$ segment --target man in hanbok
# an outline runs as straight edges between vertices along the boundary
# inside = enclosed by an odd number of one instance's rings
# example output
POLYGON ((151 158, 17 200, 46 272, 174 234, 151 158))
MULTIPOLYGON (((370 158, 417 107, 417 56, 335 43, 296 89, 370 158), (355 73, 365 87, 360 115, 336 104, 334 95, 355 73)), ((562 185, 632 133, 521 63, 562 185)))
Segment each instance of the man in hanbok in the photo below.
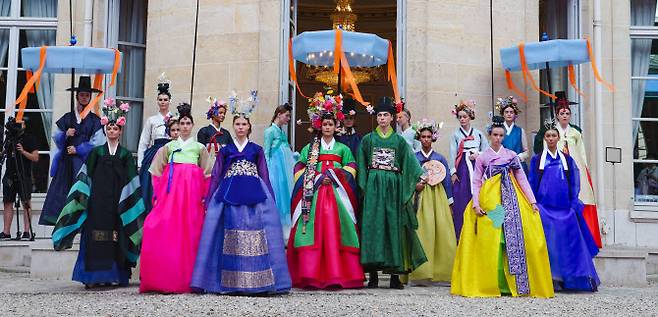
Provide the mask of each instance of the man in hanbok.
POLYGON ((73 87, 66 90, 76 92, 77 105, 72 112, 68 112, 56 121, 56 128, 52 135, 56 148, 50 172, 53 178, 50 184, 38 224, 54 226, 61 211, 65 205, 67 194, 74 182, 78 171, 86 160, 87 156, 94 147, 104 144, 105 140, 100 119, 95 113, 89 112, 85 118, 81 118, 81 112, 92 101, 92 93, 99 93, 100 91, 91 87, 91 80, 89 76, 80 76, 78 87, 73 87))
POLYGON ((377 129, 363 137, 356 159, 358 167, 357 182, 363 197, 361 231, 361 263, 370 276, 368 288, 378 288, 378 270, 391 274, 390 287, 402 290, 403 286, 397 274, 407 273, 427 261, 426 257, 415 230, 418 226, 412 199, 416 185, 424 172, 404 138, 394 132, 391 126, 397 113, 403 108, 401 104, 395 105, 390 98, 383 98, 373 110, 377 117, 377 129))

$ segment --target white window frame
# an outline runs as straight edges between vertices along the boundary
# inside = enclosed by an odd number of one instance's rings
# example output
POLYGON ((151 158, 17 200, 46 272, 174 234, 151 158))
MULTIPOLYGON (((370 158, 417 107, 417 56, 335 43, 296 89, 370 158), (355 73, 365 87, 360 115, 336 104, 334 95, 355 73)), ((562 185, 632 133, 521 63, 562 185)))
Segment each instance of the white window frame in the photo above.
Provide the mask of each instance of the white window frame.
MULTIPOLYGON (((658 40, 658 26, 630 26, 630 37, 631 41, 634 39, 645 39, 658 40)), ((634 211, 643 211, 658 212, 658 203, 654 202, 639 202, 634 200, 634 211)), ((635 80, 654 81, 658 80, 658 77, 646 76, 631 76, 631 82, 635 80)), ((658 122, 658 118, 645 118, 641 117, 632 117, 631 122, 658 122)), ((635 169, 635 163, 658 163, 658 160, 634 159, 633 160, 633 169, 635 169)), ((632 183, 636 183, 634 179, 632 183)), ((632 140, 634 145, 635 140, 632 140)), ((630 46, 628 50, 632 49, 630 46)), ((633 187, 635 190, 635 185, 633 187)))
MULTIPOLYGON (((38 29, 42 30, 46 29, 57 30, 58 21, 58 17, 50 18, 21 17, 21 0, 11 0, 11 6, 9 16, 0 17, 0 29, 9 29, 9 42, 7 62, 7 67, 0 67, 0 71, 6 71, 7 77, 6 97, 3 106, 0 106, 0 111, 5 112, 5 116, 3 126, 7 121, 8 117, 15 115, 15 101, 17 97, 18 72, 26 70, 18 65, 20 38, 20 30, 38 29)), ((53 113, 53 109, 25 109, 25 113, 49 113, 53 113)), ((32 193, 33 203, 37 200, 45 198, 46 193, 32 193)), ((50 151, 38 151, 39 155, 50 154, 50 151)), ((51 136, 46 135, 47 139, 51 136)), ((3 174, 5 167, 3 166, 3 174)), ((51 162, 53 157, 50 157, 51 162)))
MULTIPOLYGON (((118 41, 121 3, 121 0, 108 0, 106 3, 106 25, 107 29, 106 34, 106 39, 107 47, 118 49, 119 45, 126 46, 138 47, 146 49, 146 45, 141 43, 118 41)), ((107 90, 105 96, 129 102, 138 102, 142 104, 142 115, 144 112, 145 102, 144 98, 138 98, 123 96, 117 96, 116 86, 113 86, 107 90)), ((105 75, 105 80, 106 88, 110 79, 109 75, 105 75)), ((137 158, 137 152, 132 152, 133 156, 137 158)), ((145 118, 142 116, 142 124, 145 118)))

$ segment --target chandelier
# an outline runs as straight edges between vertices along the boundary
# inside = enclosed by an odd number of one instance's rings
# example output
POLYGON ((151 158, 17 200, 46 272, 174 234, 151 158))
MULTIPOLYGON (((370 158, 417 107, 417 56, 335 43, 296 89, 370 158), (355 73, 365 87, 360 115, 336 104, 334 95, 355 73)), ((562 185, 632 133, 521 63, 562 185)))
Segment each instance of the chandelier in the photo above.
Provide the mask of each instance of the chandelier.
POLYGON ((342 29, 345 31, 355 31, 355 23, 358 17, 352 11, 351 4, 353 0, 337 0, 336 10, 331 14, 331 19, 333 23, 333 29, 342 29))
MULTIPOLYGON (((334 29, 340 29, 352 32, 356 30, 356 25, 357 15, 352 10, 351 5, 354 0, 336 0, 337 5, 334 12, 330 15, 334 29)), ((321 66, 315 67, 309 66, 308 72, 308 76, 331 87, 338 87, 338 75, 326 66, 321 66)), ((356 67, 351 70, 354 77, 354 81, 358 84, 371 81, 379 77, 380 67, 373 68, 361 67, 356 67)), ((328 54, 332 54, 332 52, 327 52, 328 54)))

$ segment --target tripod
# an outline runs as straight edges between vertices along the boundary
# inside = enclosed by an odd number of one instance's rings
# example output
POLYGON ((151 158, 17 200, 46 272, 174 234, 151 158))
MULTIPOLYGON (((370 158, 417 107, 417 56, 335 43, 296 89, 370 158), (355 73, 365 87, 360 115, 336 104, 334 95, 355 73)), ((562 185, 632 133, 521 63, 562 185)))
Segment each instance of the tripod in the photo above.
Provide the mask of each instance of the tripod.
MULTIPOLYGON (((25 167, 22 160, 18 158, 19 153, 16 152, 16 145, 19 143, 16 137, 7 135, 9 136, 4 140, 1 153, 0 154, 0 171, 8 156, 13 161, 15 168, 15 174, 11 175, 4 175, 8 180, 7 182, 3 182, 3 186, 17 186, 18 189, 14 197, 14 207, 16 215, 16 222, 17 234, 15 240, 21 240, 20 221, 20 210, 21 204, 28 196, 24 184, 25 167)), ((35 235, 32 227, 30 211, 30 206, 24 206, 24 210, 29 228, 29 241, 35 241, 35 235)))

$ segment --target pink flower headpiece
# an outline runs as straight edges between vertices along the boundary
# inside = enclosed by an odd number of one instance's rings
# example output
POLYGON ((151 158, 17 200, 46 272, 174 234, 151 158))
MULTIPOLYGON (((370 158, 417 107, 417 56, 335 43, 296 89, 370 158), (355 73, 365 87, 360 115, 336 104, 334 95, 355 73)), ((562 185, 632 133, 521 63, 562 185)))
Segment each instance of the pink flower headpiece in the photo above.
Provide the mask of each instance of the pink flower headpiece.
POLYGON ((106 98, 103 103, 102 109, 103 115, 101 118, 101 125, 115 124, 123 127, 126 123, 126 119, 125 115, 130 111, 130 105, 124 102, 117 106, 115 99, 111 98, 106 98))

